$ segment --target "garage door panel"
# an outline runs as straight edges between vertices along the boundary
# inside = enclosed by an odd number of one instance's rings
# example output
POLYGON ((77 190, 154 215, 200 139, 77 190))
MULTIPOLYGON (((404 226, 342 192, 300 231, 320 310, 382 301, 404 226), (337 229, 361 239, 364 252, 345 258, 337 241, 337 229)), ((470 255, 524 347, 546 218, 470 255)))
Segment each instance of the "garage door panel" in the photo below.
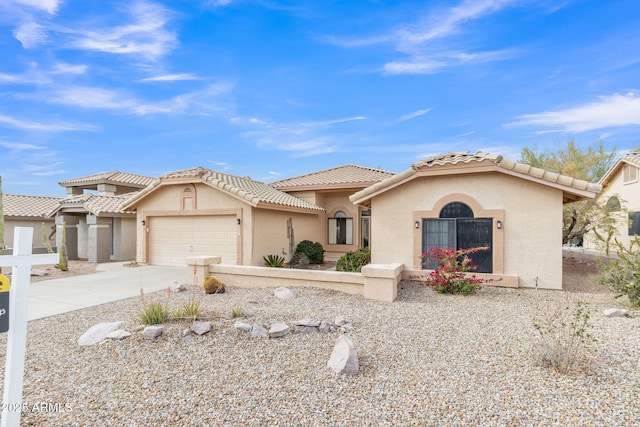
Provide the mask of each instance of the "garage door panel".
POLYGON ((164 217, 154 217, 149 219, 149 245, 150 263, 158 265, 185 265, 187 256, 212 255, 222 256, 222 263, 235 265, 237 261, 237 225, 235 216, 225 215, 220 216, 164 217))

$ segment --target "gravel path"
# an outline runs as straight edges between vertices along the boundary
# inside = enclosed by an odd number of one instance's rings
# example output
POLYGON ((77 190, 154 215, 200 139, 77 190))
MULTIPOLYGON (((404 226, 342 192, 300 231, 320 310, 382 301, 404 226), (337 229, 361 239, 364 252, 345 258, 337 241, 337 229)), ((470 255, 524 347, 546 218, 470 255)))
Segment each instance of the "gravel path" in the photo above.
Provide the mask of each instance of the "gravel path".
MULTIPOLYGON (((133 332, 139 323, 134 319, 141 305, 139 297, 30 322, 27 349, 24 401, 30 409, 22 414, 22 425, 55 426, 261 426, 460 425, 596 425, 621 426, 640 425, 640 318, 605 318, 600 311, 620 304, 608 294, 579 294, 579 299, 589 300, 597 343, 590 345, 582 364, 571 375, 561 375, 541 365, 535 349, 536 335, 532 320, 547 301, 560 304, 565 300, 562 292, 487 288, 469 297, 441 295, 415 283, 402 283, 398 301, 391 305, 337 292, 308 288, 291 288, 297 296, 290 300, 276 300, 271 289, 229 289, 225 294, 205 295, 196 287, 171 297, 170 305, 175 309, 191 298, 198 298, 215 326, 211 333, 185 341, 180 334, 189 323, 168 323, 168 333, 155 341, 145 341, 137 331, 128 339, 79 348, 77 338, 95 323, 122 320, 124 328, 133 332), (246 314, 239 320, 266 325, 306 318, 331 319, 340 314, 352 322, 354 329, 350 333, 360 357, 360 374, 352 377, 336 376, 326 365, 339 332, 291 335, 276 339, 251 339, 248 334, 233 331, 232 307, 241 306, 246 314), (42 402, 60 406, 63 411, 31 411, 42 402)), ((163 291, 145 298, 167 300, 163 291)), ((5 347, 6 335, 1 336, 0 345, 5 347)))

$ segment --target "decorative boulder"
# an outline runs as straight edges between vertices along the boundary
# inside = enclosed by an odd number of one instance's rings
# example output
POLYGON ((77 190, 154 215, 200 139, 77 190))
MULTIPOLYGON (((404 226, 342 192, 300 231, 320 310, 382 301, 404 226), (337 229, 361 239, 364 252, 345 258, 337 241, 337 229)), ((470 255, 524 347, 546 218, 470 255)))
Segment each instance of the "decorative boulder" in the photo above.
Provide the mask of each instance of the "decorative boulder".
POLYGON ((127 331, 120 329, 118 329, 108 334, 105 338, 107 339, 118 340, 122 340, 131 336, 131 333, 127 331))
POLYGON ((210 294, 225 293, 225 285, 218 279, 214 276, 210 276, 205 279, 203 283, 203 287, 206 294, 210 294))
POLYGON ((290 331, 290 327, 287 325, 283 323, 276 323, 271 326, 268 333, 270 338, 276 338, 281 337, 287 335, 290 331))
POLYGON ((328 321, 324 320, 326 321, 322 321, 319 327, 319 331, 322 332, 334 332, 337 330, 337 326, 334 322, 328 321))
POLYGON ((92 327, 83 334, 78 340, 78 345, 84 346, 89 345, 93 345, 104 340, 108 334, 118 329, 123 322, 119 321, 117 322, 106 322, 97 324, 92 327))
POLYGON ((164 326, 160 325, 151 325, 153 326, 149 326, 145 327, 142 333, 143 338, 150 340, 152 340, 162 335, 164 331, 164 326))
POLYGON ((603 314, 607 317, 630 317, 630 315, 629 311, 625 309, 611 308, 609 309, 604 309, 603 314))
POLYGON ((187 289, 186 284, 181 284, 177 281, 173 281, 169 287, 171 291, 171 292, 176 293, 184 291, 187 289))
POLYGON ((234 329, 244 332, 250 332, 252 328, 252 326, 251 325, 241 321, 236 321, 234 324, 234 329))
POLYGON ((211 322, 194 322, 189 329, 198 335, 202 335, 207 333, 211 331, 211 322))
POLYGON ((297 320, 292 323, 296 326, 311 327, 316 327, 316 328, 320 326, 321 322, 313 319, 305 318, 306 319, 297 320))
POLYGON ((254 324, 251 330, 251 336, 252 338, 256 338, 267 337, 268 333, 266 329, 260 325, 256 324, 254 324))
POLYGON ((274 290, 274 294, 277 298, 282 299, 284 300, 293 298, 294 296, 293 292, 289 289, 285 287, 279 287, 274 290))
POLYGON ((358 356, 353 343, 346 335, 341 335, 336 341, 334 348, 327 365, 330 368, 337 374, 354 375, 358 374, 359 368, 358 356))

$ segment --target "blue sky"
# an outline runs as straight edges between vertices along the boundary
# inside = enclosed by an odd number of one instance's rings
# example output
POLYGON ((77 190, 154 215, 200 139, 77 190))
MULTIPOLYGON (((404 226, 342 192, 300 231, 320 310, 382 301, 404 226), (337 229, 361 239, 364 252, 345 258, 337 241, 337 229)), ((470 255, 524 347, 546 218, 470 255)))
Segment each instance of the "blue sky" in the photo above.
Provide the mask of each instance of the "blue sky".
POLYGON ((601 140, 622 152, 640 145, 640 2, 628 0, 474 0, 463 1, 199 0, 148 1, 56 0, 3 0, 0 4, 0 169, 5 194, 65 195, 58 181, 114 170, 154 176, 186 168, 202 166, 267 182, 349 163, 401 171, 424 157, 454 151, 489 151, 517 161, 523 146, 552 151, 573 137, 581 147, 601 140))

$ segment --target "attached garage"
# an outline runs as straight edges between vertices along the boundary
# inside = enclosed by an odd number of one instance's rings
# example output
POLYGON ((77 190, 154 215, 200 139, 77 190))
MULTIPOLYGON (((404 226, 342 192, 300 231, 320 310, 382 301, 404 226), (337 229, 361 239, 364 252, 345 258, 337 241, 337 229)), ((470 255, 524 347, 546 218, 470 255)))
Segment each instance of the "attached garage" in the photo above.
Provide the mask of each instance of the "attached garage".
POLYGON ((215 254, 221 256, 223 264, 234 265, 238 264, 238 243, 239 231, 235 215, 218 215, 216 216, 161 216, 148 218, 148 230, 150 263, 154 265, 169 265, 182 266, 186 264, 185 257, 215 254))
POLYGON ((269 185, 244 177, 235 176, 199 167, 174 172, 161 176, 146 188, 128 200, 123 209, 135 210, 137 243, 136 262, 156 265, 187 266, 186 258, 196 256, 220 256, 224 265, 264 265, 263 257, 272 254, 281 254, 293 244, 294 235, 317 239, 319 220, 324 209, 308 201, 283 192, 269 185))

